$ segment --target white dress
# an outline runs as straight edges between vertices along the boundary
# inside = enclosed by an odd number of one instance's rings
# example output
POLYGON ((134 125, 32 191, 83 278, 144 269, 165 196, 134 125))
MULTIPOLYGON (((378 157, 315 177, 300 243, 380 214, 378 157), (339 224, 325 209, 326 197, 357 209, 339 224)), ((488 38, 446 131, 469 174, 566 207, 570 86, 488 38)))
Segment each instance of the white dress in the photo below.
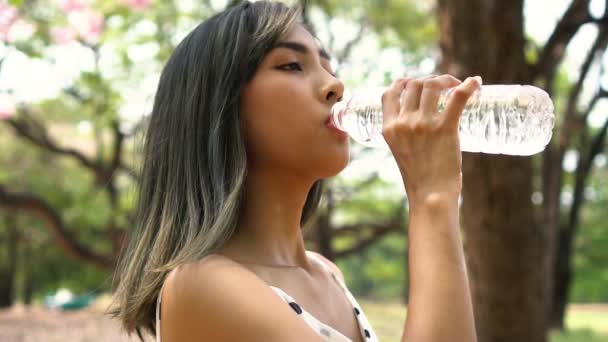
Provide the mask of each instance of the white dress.
MULTIPOLYGON (((279 288, 270 285, 271 289, 291 307, 296 314, 300 317, 327 342, 352 342, 352 340, 330 326, 320 321, 310 314, 303 308, 289 295, 279 288)), ((344 291, 352 306, 357 319, 360 332, 364 342, 375 342, 379 341, 376 335, 364 313, 361 307, 348 289, 335 275, 323 261, 317 258, 320 264, 330 273, 332 277, 344 291)), ((160 342, 160 313, 162 286, 156 304, 156 341, 160 342)), ((308 254, 315 257, 314 254, 308 254)))

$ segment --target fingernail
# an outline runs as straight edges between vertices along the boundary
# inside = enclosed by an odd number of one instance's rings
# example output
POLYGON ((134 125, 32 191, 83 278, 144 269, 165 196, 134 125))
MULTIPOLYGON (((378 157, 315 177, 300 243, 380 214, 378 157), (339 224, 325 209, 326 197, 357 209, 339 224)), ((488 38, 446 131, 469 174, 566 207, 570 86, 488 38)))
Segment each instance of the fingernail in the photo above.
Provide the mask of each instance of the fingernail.
POLYGON ((475 76, 474 79, 476 79, 478 82, 480 86, 484 83, 483 82, 481 76, 475 76))

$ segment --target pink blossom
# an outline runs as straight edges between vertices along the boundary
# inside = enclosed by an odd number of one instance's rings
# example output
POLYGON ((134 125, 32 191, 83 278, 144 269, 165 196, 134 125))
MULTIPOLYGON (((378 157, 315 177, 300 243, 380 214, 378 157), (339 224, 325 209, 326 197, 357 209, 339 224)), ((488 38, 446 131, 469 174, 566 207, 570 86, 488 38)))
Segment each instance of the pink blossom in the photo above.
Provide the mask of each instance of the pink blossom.
POLYGON ((13 98, 6 94, 0 94, 0 120, 9 118, 13 116, 15 114, 16 110, 15 104, 13 98))
POLYGON ((152 0, 123 0, 124 2, 130 9, 135 10, 141 10, 145 9, 151 5, 152 0))
POLYGON ((18 19, 18 12, 16 7, 10 5, 0 1, 0 41, 9 41, 9 33, 13 25, 18 19))
POLYGON ((104 17, 102 13, 91 9, 87 9, 82 11, 75 11, 68 14, 68 21, 77 34, 89 43, 95 43, 98 41, 104 26, 104 17))
POLYGON ((56 44, 62 45, 67 44, 71 42, 76 38, 77 34, 73 28, 68 26, 62 27, 52 27, 50 32, 53 40, 56 44))
POLYGON ((81 11, 89 8, 90 4, 90 0, 56 0, 56 2, 60 9, 65 13, 69 13, 75 11, 81 11))

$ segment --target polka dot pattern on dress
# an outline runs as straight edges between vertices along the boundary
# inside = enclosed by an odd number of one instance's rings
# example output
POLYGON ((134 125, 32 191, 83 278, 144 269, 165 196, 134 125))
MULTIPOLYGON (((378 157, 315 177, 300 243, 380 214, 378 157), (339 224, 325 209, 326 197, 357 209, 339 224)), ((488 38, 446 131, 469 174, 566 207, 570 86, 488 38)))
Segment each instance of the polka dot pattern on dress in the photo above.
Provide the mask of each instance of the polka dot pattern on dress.
POLYGON ((294 311, 299 315, 303 312, 301 308, 297 303, 293 302, 289 302, 289 304, 294 311))
POLYGON ((331 332, 328 329, 324 328, 320 328, 320 331, 319 332, 323 335, 327 337, 330 337, 331 336, 331 332))
MULTIPOLYGON (((281 298, 287 302, 294 312, 305 320, 308 325, 320 335, 323 336, 326 342, 352 342, 352 340, 330 326, 319 321, 313 316, 307 312, 291 297, 279 288, 271 286, 271 287, 281 298)), ((357 320, 361 334, 365 341, 373 342, 377 342, 378 340, 365 316, 358 306, 358 303, 354 302, 354 298, 349 297, 353 303, 353 311, 357 320)))

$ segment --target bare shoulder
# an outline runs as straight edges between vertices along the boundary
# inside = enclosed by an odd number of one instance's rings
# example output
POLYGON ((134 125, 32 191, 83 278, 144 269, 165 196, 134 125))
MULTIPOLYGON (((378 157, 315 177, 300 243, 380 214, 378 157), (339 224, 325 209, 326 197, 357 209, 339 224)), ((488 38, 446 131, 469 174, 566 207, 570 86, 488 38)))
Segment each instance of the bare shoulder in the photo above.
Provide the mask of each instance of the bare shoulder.
POLYGON ((322 341, 319 335, 313 330, 281 299, 274 293, 270 287, 252 272, 239 264, 225 257, 217 255, 210 255, 197 262, 180 266, 171 272, 166 278, 162 294, 161 331, 162 342, 185 341, 304 341, 322 341))
POLYGON ((325 257, 321 254, 317 252, 311 251, 306 251, 309 253, 317 257, 323 261, 340 279, 344 284, 344 277, 340 269, 330 260, 325 257))

